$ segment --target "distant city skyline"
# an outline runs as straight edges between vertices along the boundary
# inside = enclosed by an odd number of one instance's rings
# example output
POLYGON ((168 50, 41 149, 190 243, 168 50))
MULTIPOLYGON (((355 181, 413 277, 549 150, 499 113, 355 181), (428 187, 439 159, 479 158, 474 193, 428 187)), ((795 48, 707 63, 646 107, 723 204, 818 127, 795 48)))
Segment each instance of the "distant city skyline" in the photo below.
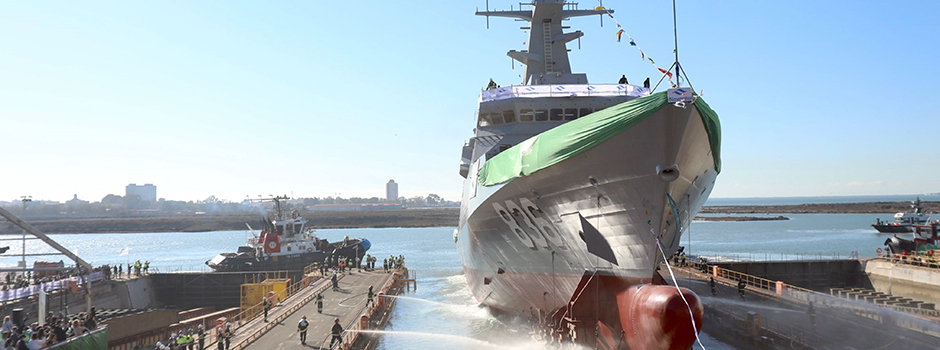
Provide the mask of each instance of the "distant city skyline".
MULTIPOLYGON (((6 2, 0 14, 0 31, 13 34, 0 38, 0 137, 6 155, 0 159, 0 201, 16 200, 22 195, 63 202, 75 195, 94 202, 109 194, 122 194, 127 183, 160 185, 159 198, 193 201, 215 196, 232 202, 267 194, 291 194, 295 197, 381 197, 380 186, 391 178, 402 184, 401 197, 437 194, 449 200, 460 200, 463 179, 458 175, 461 147, 472 134, 480 89, 492 78, 500 85, 518 84, 523 67, 506 56, 508 50, 525 50, 526 35, 514 21, 488 21, 473 14, 484 0, 431 6, 403 6, 401 2, 370 1, 356 9, 355 19, 322 14, 349 12, 349 4, 287 0, 275 3, 149 2, 6 2), (377 32, 373 24, 387 22, 394 17, 398 36, 377 32)), ((940 118, 930 102, 940 94, 940 66, 927 64, 940 55, 940 47, 929 44, 930 33, 940 33, 940 1, 916 1, 912 6, 876 1, 848 7, 842 2, 775 2, 734 0, 719 2, 678 1, 679 57, 695 87, 720 116, 722 169, 711 196, 717 198, 917 194, 940 191, 940 153, 928 133, 940 118)), ((627 41, 617 42, 613 23, 592 18, 573 18, 564 24, 585 35, 569 45, 572 68, 593 83, 613 83, 623 74, 633 83, 661 76, 627 41)), ((665 68, 672 62, 673 43, 672 2, 631 2, 612 0, 603 2, 646 53, 665 68)), ((516 2, 490 0, 491 9, 507 9, 516 2)), ((580 8, 593 8, 597 2, 580 3, 580 8)))

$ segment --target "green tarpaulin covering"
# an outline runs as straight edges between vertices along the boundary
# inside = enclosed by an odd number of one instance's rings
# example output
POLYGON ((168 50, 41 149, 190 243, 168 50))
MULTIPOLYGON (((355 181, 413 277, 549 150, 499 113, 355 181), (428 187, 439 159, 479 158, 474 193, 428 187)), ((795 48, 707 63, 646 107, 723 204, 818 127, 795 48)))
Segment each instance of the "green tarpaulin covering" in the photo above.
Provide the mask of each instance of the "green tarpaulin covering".
MULTIPOLYGON (((630 128, 653 114, 668 103, 666 91, 629 101, 594 113, 587 116, 561 125, 524 141, 486 161, 477 178, 481 185, 490 186, 507 182, 513 178, 526 176, 565 160, 597 145, 630 128)), ((720 124, 717 114, 700 97, 693 105, 701 116, 708 135, 716 170, 720 173, 720 124)))

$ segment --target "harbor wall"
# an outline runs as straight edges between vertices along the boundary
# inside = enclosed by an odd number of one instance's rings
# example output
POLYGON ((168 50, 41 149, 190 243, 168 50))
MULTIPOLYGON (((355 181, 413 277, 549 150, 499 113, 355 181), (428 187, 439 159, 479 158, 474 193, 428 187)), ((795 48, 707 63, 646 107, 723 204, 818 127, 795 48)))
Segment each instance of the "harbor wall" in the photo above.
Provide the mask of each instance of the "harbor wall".
POLYGON ((759 277, 826 293, 833 287, 853 287, 872 288, 871 284, 861 267, 860 260, 823 260, 789 261, 739 262, 727 262, 711 263, 711 265, 759 277))
POLYGON ((940 269, 924 267, 895 263, 879 259, 869 259, 861 262, 864 271, 876 291, 923 301, 940 305, 940 269))

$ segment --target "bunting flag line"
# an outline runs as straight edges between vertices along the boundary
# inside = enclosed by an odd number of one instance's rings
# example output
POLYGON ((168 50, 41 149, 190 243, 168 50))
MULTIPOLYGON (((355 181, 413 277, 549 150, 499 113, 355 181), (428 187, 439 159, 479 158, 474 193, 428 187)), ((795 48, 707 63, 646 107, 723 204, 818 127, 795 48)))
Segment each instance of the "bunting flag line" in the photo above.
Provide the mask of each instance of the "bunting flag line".
POLYGON ((658 70, 662 73, 667 75, 670 80, 672 79, 673 75, 671 72, 657 67, 658 70))
POLYGON ((671 81, 673 74, 669 71, 661 68, 657 66, 653 58, 646 55, 644 51, 640 48, 633 38, 625 30, 612 14, 612 12, 603 6, 598 6, 593 10, 598 11, 602 11, 608 15, 612 19, 613 19, 618 29, 616 33, 617 41, 621 42, 622 35, 626 34, 629 40, 630 46, 636 47, 639 52, 641 57, 641 61, 648 61, 660 72, 668 76, 671 85, 676 86, 671 81))

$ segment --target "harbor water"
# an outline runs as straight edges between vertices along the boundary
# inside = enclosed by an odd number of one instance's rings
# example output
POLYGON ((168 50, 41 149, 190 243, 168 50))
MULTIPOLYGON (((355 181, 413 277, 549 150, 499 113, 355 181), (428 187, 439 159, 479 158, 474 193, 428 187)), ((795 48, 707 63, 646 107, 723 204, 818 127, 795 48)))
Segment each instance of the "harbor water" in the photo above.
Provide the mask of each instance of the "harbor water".
MULTIPOLYGON (((341 240, 344 236, 368 238, 372 243, 371 254, 381 259, 390 255, 403 255, 409 268, 417 273, 418 289, 400 299, 379 349, 439 349, 442 342, 452 349, 540 349, 544 346, 531 340, 519 319, 505 323, 492 317, 485 309, 479 307, 467 288, 459 258, 452 237, 454 228, 435 228, 334 229, 318 231, 318 236, 332 241, 341 240)), ((806 259, 847 257, 858 251, 861 257, 872 257, 888 235, 879 234, 869 226, 876 218, 888 219, 894 214, 781 214, 791 219, 778 221, 714 222, 694 221, 682 242, 690 254, 726 259, 806 259)), ((181 271, 208 271, 203 263, 219 253, 233 251, 249 237, 246 231, 220 231, 196 233, 74 234, 58 234, 51 237, 94 265, 150 261, 152 271, 166 272, 181 271), (126 247, 130 249, 126 256, 118 255, 126 247)), ((12 248, 0 261, 3 266, 14 266, 20 258, 11 256, 23 250, 20 242, 8 241, 12 248)), ((28 253, 51 252, 40 240, 29 240, 27 246, 28 253)), ((732 349, 703 334, 703 343, 707 349, 732 349)), ((60 260, 47 257, 42 260, 60 260)))

